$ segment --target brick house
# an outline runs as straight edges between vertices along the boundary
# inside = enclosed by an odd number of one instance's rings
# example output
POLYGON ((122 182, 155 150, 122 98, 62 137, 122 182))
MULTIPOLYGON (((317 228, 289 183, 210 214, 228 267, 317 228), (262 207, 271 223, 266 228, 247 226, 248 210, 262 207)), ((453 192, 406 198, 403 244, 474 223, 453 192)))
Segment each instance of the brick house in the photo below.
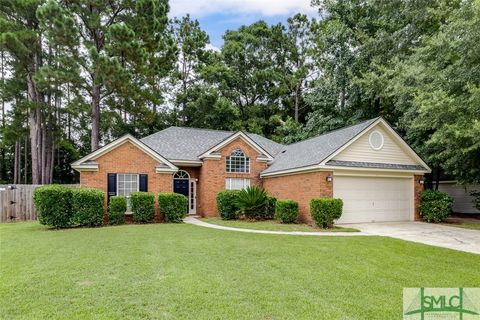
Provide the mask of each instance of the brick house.
POLYGON ((344 212, 339 222, 348 223, 378 221, 397 221, 418 219, 419 194, 423 188, 423 174, 430 172, 430 168, 404 141, 383 118, 376 118, 364 122, 289 145, 283 145, 256 134, 189 128, 171 127, 141 139, 126 135, 74 162, 71 167, 80 172, 80 186, 97 188, 106 191, 106 205, 111 194, 128 196, 132 191, 148 191, 156 194, 160 192, 171 191, 186 195, 189 200, 188 213, 204 216, 217 216, 216 194, 223 189, 239 189, 251 185, 259 185, 278 198, 299 201, 301 220, 310 221, 309 200, 315 197, 335 197, 344 199, 344 212))

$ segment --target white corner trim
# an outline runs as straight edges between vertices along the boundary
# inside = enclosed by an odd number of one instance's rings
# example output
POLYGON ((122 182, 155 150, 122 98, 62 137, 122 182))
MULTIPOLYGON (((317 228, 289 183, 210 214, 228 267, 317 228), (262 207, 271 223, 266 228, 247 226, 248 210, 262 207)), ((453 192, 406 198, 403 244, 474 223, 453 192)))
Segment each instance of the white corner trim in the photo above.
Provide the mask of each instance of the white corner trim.
POLYGON ((195 167, 199 167, 203 165, 203 161, 199 160, 170 160, 171 162, 172 163, 177 166, 184 166, 195 167))
POLYGON ((267 173, 261 173, 260 176, 261 178, 268 177, 282 176, 285 175, 298 174, 316 171, 325 171, 321 166, 317 165, 312 165, 310 166, 303 167, 297 168, 284 170, 271 172, 267 173))
MULTIPOLYGON (((240 138, 258 152, 265 155, 268 159, 269 160, 273 160, 273 158, 267 151, 262 148, 254 141, 249 137, 241 131, 238 131, 238 132, 232 135, 228 138, 216 145, 199 156, 200 159, 213 157, 217 157, 217 155, 214 155, 210 154, 210 153, 220 149, 234 140, 238 138, 240 138)), ((220 157, 219 154, 218 157, 220 157)))
POLYGON ((134 137, 130 134, 126 134, 120 138, 102 147, 82 158, 76 161, 71 164, 72 168, 80 166, 84 166, 82 163, 88 160, 93 160, 108 152, 117 147, 122 145, 127 142, 130 142, 137 147, 143 151, 154 159, 160 162, 164 163, 173 170, 178 170, 178 168, 168 160, 134 137))
POLYGON ((413 170, 405 169, 383 168, 372 168, 354 167, 332 166, 326 165, 322 165, 321 168, 328 169, 331 171, 334 170, 346 170, 351 171, 382 172, 388 172, 392 173, 396 172, 401 173, 424 174, 430 172, 427 170, 413 170))
MULTIPOLYGON (((364 134, 377 125, 381 123, 389 133, 391 133, 394 138, 403 146, 405 151, 407 152, 423 166, 428 169, 426 171, 422 171, 410 170, 413 172, 430 173, 431 169, 416 153, 403 139, 383 118, 379 118, 379 119, 375 121, 369 126, 356 135, 355 137, 334 152, 321 162, 320 165, 324 166, 328 161, 332 159, 360 138, 364 134)), ((409 170, 403 170, 406 172, 409 170)), ((390 168, 386 170, 391 170, 390 168)))
POLYGON ((72 163, 71 167, 75 170, 79 172, 90 171, 98 171, 98 164, 87 164, 73 165, 72 163))
POLYGON ((172 175, 178 171, 178 169, 164 168, 155 168, 155 172, 161 174, 172 174, 172 175))

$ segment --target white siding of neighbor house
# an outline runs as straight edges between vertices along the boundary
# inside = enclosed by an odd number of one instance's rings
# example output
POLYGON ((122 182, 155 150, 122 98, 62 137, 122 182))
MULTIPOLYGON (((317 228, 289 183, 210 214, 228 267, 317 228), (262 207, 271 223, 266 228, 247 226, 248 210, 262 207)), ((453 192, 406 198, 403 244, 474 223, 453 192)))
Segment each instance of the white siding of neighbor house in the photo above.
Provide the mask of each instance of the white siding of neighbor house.
POLYGON ((474 206, 473 202, 474 198, 470 196, 470 192, 474 190, 480 190, 480 186, 464 186, 456 184, 456 182, 441 182, 439 185, 439 191, 445 192, 449 194, 454 200, 453 209, 452 207, 453 212, 460 213, 480 213, 474 206))
POLYGON ((378 124, 366 132, 344 150, 334 157, 333 160, 353 161, 377 163, 406 164, 419 164, 404 148, 397 140, 395 137, 385 130, 382 124, 378 124), (369 141, 369 136, 372 131, 378 131, 384 136, 384 144, 381 150, 375 150, 371 148, 369 141))

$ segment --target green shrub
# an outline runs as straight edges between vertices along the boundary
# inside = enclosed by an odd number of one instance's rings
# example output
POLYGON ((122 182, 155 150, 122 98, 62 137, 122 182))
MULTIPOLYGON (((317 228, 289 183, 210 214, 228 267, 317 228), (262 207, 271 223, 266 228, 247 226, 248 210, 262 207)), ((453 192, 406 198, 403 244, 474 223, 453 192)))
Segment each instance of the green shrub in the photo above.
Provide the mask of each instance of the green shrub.
POLYGON ((39 222, 44 225, 57 228, 61 228, 70 227, 73 215, 71 206, 72 202, 72 189, 58 185, 50 185, 36 188, 34 192, 34 204, 37 210, 39 222))
POLYGON ((477 210, 480 210, 480 191, 476 190, 470 193, 470 195, 474 197, 473 201, 474 205, 477 210))
POLYGON ((240 190, 237 198, 236 203, 242 213, 249 219, 265 219, 266 211, 267 198, 268 194, 265 190, 257 186, 250 186, 240 190))
POLYGON ((239 190, 223 190, 225 191, 218 192, 216 198, 217 208, 222 219, 227 220, 238 219, 239 213, 239 208, 236 203, 238 198, 239 190))
POLYGON ((130 195, 130 202, 134 221, 141 223, 147 223, 152 221, 154 217, 155 213, 155 209, 154 205, 155 201, 155 198, 153 194, 148 192, 132 192, 130 195))
POLYGON ((265 219, 272 219, 275 217, 275 213, 277 200, 274 196, 268 195, 267 194, 267 198, 265 208, 265 219))
POLYGON ((158 195, 158 200, 160 211, 163 215, 166 221, 175 223, 182 222, 183 218, 186 216, 188 207, 188 199, 184 195, 177 193, 169 192, 165 192, 158 195))
POLYGON ((342 216, 343 202, 341 199, 327 198, 317 198, 310 201, 310 212, 313 219, 319 227, 324 228, 328 228, 333 226, 334 220, 338 219, 342 216))
POLYGON ((299 209, 298 203, 292 200, 277 200, 276 202, 275 213, 275 218, 281 222, 284 223, 291 223, 295 222, 298 217, 299 209))
POLYGON ((113 196, 110 198, 109 209, 109 224, 111 225, 124 224, 125 220, 125 213, 127 209, 127 202, 125 197, 123 196, 113 196))
POLYGON ((453 200, 449 195, 443 192, 432 190, 426 190, 422 192, 421 196, 420 213, 424 221, 429 222, 434 222, 436 223, 444 221, 450 214, 452 210, 453 200))
POLYGON ((73 215, 72 224, 79 226, 87 226, 89 227, 102 225, 103 221, 104 207, 104 192, 97 189, 89 188, 79 188, 75 189, 72 189, 72 207, 73 215))

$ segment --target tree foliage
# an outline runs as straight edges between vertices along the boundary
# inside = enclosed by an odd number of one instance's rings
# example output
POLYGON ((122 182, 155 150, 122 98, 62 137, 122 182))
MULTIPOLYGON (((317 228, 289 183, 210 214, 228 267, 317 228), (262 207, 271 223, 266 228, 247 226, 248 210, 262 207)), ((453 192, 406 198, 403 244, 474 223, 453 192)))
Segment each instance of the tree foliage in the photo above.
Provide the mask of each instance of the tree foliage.
POLYGON ((479 66, 480 14, 478 0, 367 1, 315 0, 311 3, 319 12, 315 19, 301 14, 292 15, 285 24, 270 24, 260 21, 225 32, 223 46, 217 50, 209 46, 209 36, 192 16, 168 18, 168 0, 113 1, 103 2, 88 0, 61 1, 55 0, 11 0, 0 4, 0 38, 2 119, 0 130, 0 180, 10 182, 73 182, 78 178, 69 166, 70 162, 127 132, 141 137, 172 125, 228 130, 242 130, 262 134, 279 142, 290 143, 377 116, 385 117, 394 127, 436 171, 456 176, 462 183, 480 182, 479 66))

